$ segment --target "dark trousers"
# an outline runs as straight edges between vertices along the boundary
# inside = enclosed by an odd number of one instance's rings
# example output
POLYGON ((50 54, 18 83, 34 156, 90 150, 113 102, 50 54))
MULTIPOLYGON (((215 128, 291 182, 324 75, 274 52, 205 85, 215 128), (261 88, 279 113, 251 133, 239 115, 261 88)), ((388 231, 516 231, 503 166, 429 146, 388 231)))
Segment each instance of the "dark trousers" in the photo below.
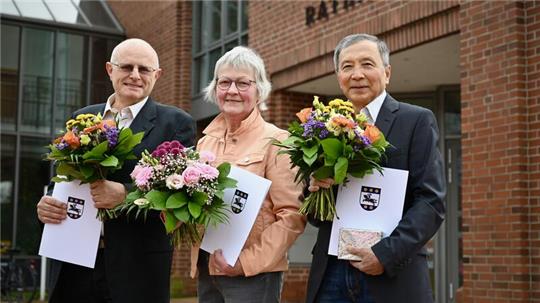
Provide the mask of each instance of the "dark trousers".
POLYGON ((339 260, 334 256, 329 256, 328 262, 325 274, 317 295, 316 300, 317 303, 375 303, 374 299, 370 296, 365 275, 345 260, 339 260))
POLYGON ((49 301, 51 303, 111 303, 112 299, 107 284, 104 260, 103 249, 98 249, 96 261, 94 269, 63 262, 57 283, 49 301))

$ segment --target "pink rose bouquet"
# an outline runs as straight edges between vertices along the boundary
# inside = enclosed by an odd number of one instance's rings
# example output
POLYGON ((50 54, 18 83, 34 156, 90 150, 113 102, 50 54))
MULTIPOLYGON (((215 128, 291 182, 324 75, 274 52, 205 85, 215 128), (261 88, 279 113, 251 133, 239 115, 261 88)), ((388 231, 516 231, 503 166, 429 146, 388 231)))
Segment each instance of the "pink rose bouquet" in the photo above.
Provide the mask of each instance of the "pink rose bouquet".
POLYGON ((205 226, 226 222, 228 218, 223 198, 223 193, 226 188, 232 188, 236 186, 236 181, 228 177, 230 169, 230 164, 226 162, 215 168, 212 164, 216 157, 210 152, 198 152, 192 148, 186 148, 178 141, 166 141, 161 144, 151 153, 144 151, 141 158, 131 174, 134 185, 134 189, 127 196, 125 201, 114 210, 129 213, 135 210, 138 217, 142 212, 146 218, 147 211, 154 210, 159 211, 167 233, 171 234, 174 245, 184 242, 190 244, 200 241, 201 239, 198 229, 199 224, 205 226))

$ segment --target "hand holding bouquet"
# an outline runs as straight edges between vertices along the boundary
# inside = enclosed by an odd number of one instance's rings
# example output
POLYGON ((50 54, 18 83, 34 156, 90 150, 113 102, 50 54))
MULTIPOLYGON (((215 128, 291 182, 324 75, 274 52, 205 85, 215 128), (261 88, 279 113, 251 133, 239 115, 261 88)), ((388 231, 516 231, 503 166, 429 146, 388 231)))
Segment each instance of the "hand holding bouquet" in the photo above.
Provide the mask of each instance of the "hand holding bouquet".
MULTIPOLYGON (((347 173, 359 178, 371 173, 375 169, 381 172, 382 170, 379 164, 388 144, 383 135, 374 125, 367 123, 367 118, 362 114, 356 115, 352 102, 334 99, 326 106, 319 101, 316 95, 313 102, 313 108, 305 108, 296 114, 301 123, 295 121, 291 123, 288 129, 290 137, 283 141, 274 141, 275 145, 281 147, 280 153, 290 155, 292 167, 300 167, 294 181, 300 182, 312 176, 317 179, 333 178, 336 186, 345 182, 347 173)), ((336 214, 334 193, 332 189, 323 189, 310 194, 305 200, 299 212, 306 215, 311 215, 320 220, 331 221, 336 214)))
POLYGON ((224 189, 235 187, 237 182, 229 177, 230 165, 227 161, 216 168, 211 165, 215 158, 214 154, 207 152, 198 152, 192 148, 186 148, 177 141, 165 141, 150 154, 148 151, 143 152, 142 157, 131 174, 136 189, 129 193, 123 204, 119 205, 116 209, 129 213, 136 210, 136 217, 143 213, 145 217, 150 209, 159 211, 167 233, 172 235, 174 245, 184 242, 192 244, 201 240, 197 226, 202 225, 206 226, 210 224, 214 225, 228 221, 223 195, 224 189))
MULTIPOLYGON (((118 129, 115 120, 103 120, 101 114, 81 114, 66 122, 66 132, 58 137, 47 147, 51 150, 46 156, 46 160, 56 161, 56 176, 51 179, 56 182, 72 181, 76 179, 84 183, 90 183, 100 179, 105 179, 107 175, 122 168, 125 160, 136 159, 132 149, 142 141, 144 133, 140 132, 134 135, 129 128, 118 129)), ((98 209, 98 219, 103 220, 114 215, 113 211, 106 209, 98 209)))

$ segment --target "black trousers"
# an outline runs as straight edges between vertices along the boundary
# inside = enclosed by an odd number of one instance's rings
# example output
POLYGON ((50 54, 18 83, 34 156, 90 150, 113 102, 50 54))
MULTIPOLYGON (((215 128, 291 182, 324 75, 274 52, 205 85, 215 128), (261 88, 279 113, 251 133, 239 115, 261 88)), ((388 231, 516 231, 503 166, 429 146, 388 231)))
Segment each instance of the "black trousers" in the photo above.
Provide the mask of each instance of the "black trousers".
POLYGON ((99 248, 94 269, 89 268, 68 263, 63 263, 57 283, 49 301, 51 303, 111 303, 112 299, 108 288, 106 276, 103 249, 99 248))

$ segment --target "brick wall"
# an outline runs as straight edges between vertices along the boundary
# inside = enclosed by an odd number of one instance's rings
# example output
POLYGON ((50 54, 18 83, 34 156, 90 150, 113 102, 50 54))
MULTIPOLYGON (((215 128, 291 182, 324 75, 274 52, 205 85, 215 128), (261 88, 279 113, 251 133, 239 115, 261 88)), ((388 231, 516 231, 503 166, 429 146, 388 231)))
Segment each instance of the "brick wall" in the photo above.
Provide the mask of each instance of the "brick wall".
POLYGON ((124 28, 128 38, 141 38, 150 43, 158 53, 163 74, 154 88, 153 97, 163 103, 177 106, 189 111, 191 107, 191 33, 192 29, 191 14, 191 1, 151 1, 109 0, 108 3, 124 28))
POLYGON ((540 302, 540 51, 540 2, 536 1, 525 2, 525 22, 526 26, 525 30, 526 36, 526 60, 527 81, 526 92, 528 115, 529 163, 528 167, 529 169, 529 202, 530 212, 529 216, 530 278, 530 297, 532 302, 540 302))
MULTIPOLYGON (((530 185, 532 180, 529 165, 528 144, 529 140, 528 119, 538 118, 538 97, 536 97, 536 116, 528 115, 529 110, 526 87, 527 83, 526 63, 525 22, 526 11, 522 2, 492 1, 473 1, 463 3, 460 13, 461 45, 462 141, 463 163, 462 189, 464 268, 463 302, 529 302, 532 298, 530 290, 532 285, 531 264, 531 229, 530 185)), ((538 281, 538 250, 536 250, 536 277, 538 281)), ((538 199, 536 198, 536 219, 538 222, 538 199)), ((538 188, 538 176, 533 183, 538 188)), ((538 247, 538 230, 536 236, 536 247, 538 247)), ((536 142, 538 145, 538 130, 536 130, 536 142)))

